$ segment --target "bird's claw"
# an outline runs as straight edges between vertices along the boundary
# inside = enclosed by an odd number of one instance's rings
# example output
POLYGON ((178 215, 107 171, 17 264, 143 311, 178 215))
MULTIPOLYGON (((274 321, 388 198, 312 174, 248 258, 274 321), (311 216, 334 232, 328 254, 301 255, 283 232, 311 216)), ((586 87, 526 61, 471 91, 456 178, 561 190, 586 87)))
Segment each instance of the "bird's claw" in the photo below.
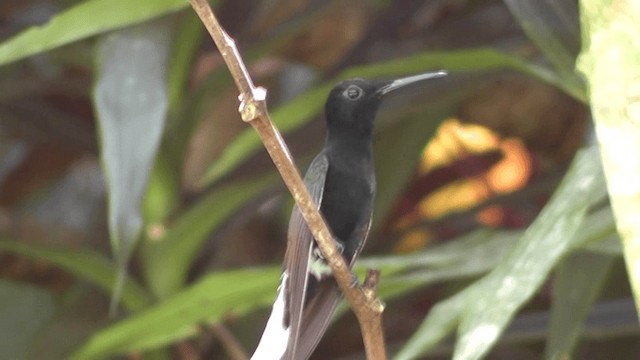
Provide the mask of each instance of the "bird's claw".
POLYGON ((351 273, 351 277, 352 277, 350 286, 351 288, 355 288, 359 286, 359 284, 357 276, 355 274, 351 273))
MULTIPOLYGON (((323 261, 326 260, 320 249, 316 246, 313 250, 313 255, 317 258, 323 260, 323 261)), ((338 242, 336 242, 336 246, 338 250, 342 255, 344 251, 344 246, 342 243, 338 242)))
POLYGON ((338 242, 336 242, 336 247, 341 254, 345 253, 344 252, 344 245, 342 243, 338 242))

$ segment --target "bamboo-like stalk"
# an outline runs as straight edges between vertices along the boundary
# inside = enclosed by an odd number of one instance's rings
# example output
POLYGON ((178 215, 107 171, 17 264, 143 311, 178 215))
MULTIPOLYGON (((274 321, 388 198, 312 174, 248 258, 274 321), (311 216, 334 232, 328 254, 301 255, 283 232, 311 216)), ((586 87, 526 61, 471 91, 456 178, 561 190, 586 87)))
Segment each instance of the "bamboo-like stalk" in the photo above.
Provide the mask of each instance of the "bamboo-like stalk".
POLYGON ((640 130, 640 45, 637 38, 640 33, 640 7, 637 1, 580 0, 580 8, 583 37, 583 48, 578 63, 578 69, 585 74, 589 86, 591 107, 605 175, 618 232, 622 240, 624 255, 637 309, 640 313, 640 130))

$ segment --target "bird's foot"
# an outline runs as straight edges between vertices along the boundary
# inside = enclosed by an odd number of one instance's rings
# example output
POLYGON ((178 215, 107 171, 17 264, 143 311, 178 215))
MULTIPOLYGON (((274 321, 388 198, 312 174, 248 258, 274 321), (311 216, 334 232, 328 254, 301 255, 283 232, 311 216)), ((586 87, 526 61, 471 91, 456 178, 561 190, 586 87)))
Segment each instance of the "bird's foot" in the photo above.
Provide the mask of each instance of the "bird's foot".
POLYGON ((351 288, 355 288, 359 286, 359 282, 357 276, 355 274, 351 273, 351 282, 350 286, 351 288))
MULTIPOLYGON (((317 259, 326 260, 319 247, 315 246, 313 250, 313 254, 317 259)), ((338 250, 341 254, 344 252, 344 245, 341 244, 343 243, 337 242, 336 241, 336 246, 338 250)))

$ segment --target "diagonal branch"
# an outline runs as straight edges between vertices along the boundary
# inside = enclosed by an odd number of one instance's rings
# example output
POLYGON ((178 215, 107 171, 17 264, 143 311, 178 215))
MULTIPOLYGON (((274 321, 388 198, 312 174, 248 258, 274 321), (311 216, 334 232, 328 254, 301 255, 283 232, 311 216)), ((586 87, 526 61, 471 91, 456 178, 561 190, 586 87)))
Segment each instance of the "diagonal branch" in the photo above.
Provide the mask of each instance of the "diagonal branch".
POLYGON ((347 265, 338 249, 331 233, 306 187, 279 132, 271 121, 266 104, 266 90, 261 87, 255 87, 233 40, 220 26, 206 0, 190 0, 192 6, 209 32, 228 67, 240 92, 240 104, 239 111, 243 120, 251 124, 256 130, 307 223, 321 251, 332 270, 337 283, 351 306, 359 322, 368 359, 386 359, 385 347, 382 326, 382 314, 384 306, 378 298, 376 289, 379 276, 378 271, 370 271, 363 285, 352 283, 356 278, 347 265))

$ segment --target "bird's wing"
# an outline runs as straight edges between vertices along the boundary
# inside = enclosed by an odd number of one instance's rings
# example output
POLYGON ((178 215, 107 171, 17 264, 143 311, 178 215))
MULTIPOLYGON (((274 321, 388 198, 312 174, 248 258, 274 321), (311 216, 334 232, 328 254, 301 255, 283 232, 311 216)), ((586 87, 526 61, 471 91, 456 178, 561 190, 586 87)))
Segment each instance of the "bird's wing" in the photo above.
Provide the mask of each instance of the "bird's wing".
MULTIPOLYGON (((297 207, 294 207, 290 219, 288 232, 287 247, 284 264, 284 270, 278 290, 278 294, 273 306, 271 314, 257 348, 250 359, 254 360, 294 359, 296 344, 300 331, 307 286, 309 257, 313 248, 314 239, 305 221, 297 207)), ((324 153, 320 153, 312 162, 305 176, 304 181, 314 201, 319 205, 322 199, 327 171, 329 166, 328 159, 324 153)))
POLYGON ((312 299, 306 304, 302 324, 302 330, 298 338, 295 356, 292 358, 299 359, 308 359, 321 339, 332 320, 332 316, 338 303, 341 298, 341 294, 333 277, 329 277, 322 280, 317 286, 317 291, 312 299))
MULTIPOLYGON (((302 330, 298 338, 295 356, 292 358, 299 359, 307 359, 314 350, 330 324, 334 312, 342 296, 333 276, 328 276, 316 283, 313 295, 306 304, 304 310, 302 324, 302 330)), ((358 242, 359 244, 351 258, 346 260, 350 268, 352 267, 362 248, 368 235, 371 224, 371 218, 370 214, 363 214, 360 224, 356 229, 352 235, 353 239, 348 241, 358 242)))
MULTIPOLYGON (((297 206, 293 209, 289 224, 287 248, 285 256, 285 270, 288 276, 288 281, 285 288, 288 313, 289 333, 289 340, 285 359, 300 359, 292 356, 297 353, 296 349, 301 327, 309 273, 308 267, 311 254, 313 250, 314 238, 297 206)), ((313 199, 319 207, 321 202, 325 186, 325 181, 329 166, 328 158, 321 152, 312 162, 305 176, 304 181, 313 199)))

